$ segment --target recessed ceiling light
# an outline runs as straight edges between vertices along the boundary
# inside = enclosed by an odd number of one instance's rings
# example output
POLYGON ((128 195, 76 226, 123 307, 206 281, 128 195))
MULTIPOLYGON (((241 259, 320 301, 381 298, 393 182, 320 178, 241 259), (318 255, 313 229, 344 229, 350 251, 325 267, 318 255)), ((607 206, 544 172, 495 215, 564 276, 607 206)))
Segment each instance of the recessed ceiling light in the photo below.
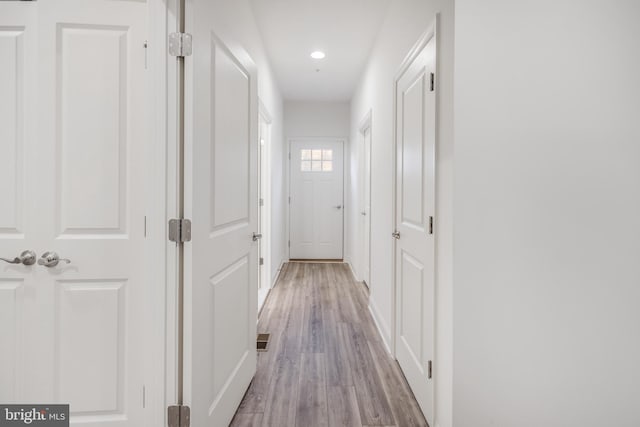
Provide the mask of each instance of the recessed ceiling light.
POLYGON ((315 51, 310 54, 311 58, 316 59, 322 59, 326 56, 324 52, 320 51, 315 51))

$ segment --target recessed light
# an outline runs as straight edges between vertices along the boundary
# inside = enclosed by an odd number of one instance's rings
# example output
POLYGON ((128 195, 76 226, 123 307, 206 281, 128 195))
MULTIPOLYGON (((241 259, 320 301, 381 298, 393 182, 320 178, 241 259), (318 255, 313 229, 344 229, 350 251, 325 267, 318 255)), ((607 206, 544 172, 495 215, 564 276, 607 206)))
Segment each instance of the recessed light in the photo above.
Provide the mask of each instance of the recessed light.
POLYGON ((326 56, 324 52, 320 51, 315 51, 310 54, 311 58, 316 59, 322 59, 326 56))

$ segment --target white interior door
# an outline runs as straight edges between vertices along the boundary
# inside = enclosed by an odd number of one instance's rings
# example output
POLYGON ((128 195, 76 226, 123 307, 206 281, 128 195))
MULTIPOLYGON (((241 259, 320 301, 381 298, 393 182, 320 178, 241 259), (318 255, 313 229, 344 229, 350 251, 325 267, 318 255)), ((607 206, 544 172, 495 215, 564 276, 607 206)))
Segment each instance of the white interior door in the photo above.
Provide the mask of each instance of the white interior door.
POLYGON ((11 258, 28 248, 40 256, 47 251, 56 252, 62 260, 56 265, 53 258, 29 266, 0 263, 0 335, 9 338, 0 340, 0 400, 4 402, 37 403, 70 403, 72 425, 137 427, 144 424, 143 397, 145 356, 145 230, 144 151, 147 138, 145 59, 144 44, 147 32, 147 8, 145 3, 98 0, 40 0, 36 2, 0 2, 0 94, 0 145, 2 153, 0 176, 4 204, 0 212, 0 256, 11 258))
POLYGON ((360 168, 361 172, 360 199, 360 219, 361 241, 362 245, 361 250, 361 268, 362 280, 370 287, 370 226, 371 200, 370 182, 371 184, 371 128, 367 127, 362 136, 360 168))
POLYGON ((396 357, 430 425, 433 421, 434 387, 431 373, 434 353, 434 255, 433 221, 435 198, 435 126, 436 104, 435 87, 432 87, 432 76, 435 76, 436 47, 434 32, 415 50, 396 80, 396 142, 397 146, 396 209, 396 230, 399 234, 395 252, 396 290, 396 357))
POLYGON ((186 4, 186 31, 193 35, 194 54, 185 59, 185 216, 192 220, 192 240, 185 247, 184 400, 191 408, 193 426, 225 426, 229 424, 256 370, 256 331, 258 288, 258 242, 251 237, 258 231, 258 108, 256 66, 241 47, 219 37, 210 23, 216 12, 214 3, 207 0, 188 0, 186 4))
POLYGON ((343 141, 317 140, 291 141, 290 182, 290 259, 343 259, 343 141))

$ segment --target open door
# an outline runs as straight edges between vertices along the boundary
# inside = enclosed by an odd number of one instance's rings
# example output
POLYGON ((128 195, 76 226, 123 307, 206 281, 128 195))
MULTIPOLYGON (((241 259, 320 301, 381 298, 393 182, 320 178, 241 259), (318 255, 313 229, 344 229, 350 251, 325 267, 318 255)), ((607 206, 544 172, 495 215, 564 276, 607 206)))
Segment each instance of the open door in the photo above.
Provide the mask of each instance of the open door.
POLYGON ((395 349, 398 362, 429 424, 433 426, 434 414, 434 380, 432 375, 435 346, 434 334, 435 326, 435 238, 434 234, 436 141, 436 26, 431 27, 408 56, 395 80, 396 183, 395 222, 395 292, 396 296, 395 349))
POLYGON ((185 141, 184 216, 192 221, 191 241, 184 246, 184 369, 183 380, 184 404, 190 406, 193 426, 225 426, 229 424, 256 371, 256 335, 258 276, 258 147, 258 118, 257 69, 250 57, 241 47, 226 40, 212 28, 210 17, 216 13, 214 3, 204 0, 186 0, 185 30, 193 36, 193 55, 185 57, 185 141))

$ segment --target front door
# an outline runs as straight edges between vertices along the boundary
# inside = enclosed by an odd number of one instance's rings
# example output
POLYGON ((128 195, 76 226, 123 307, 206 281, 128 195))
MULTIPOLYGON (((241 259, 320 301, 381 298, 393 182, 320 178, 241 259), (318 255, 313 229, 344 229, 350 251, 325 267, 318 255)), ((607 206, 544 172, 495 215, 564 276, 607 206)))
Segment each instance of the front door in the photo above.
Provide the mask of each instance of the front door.
POLYGON ((395 251, 396 291, 396 357, 430 425, 433 421, 434 390, 432 374, 434 350, 434 276, 435 259, 434 254, 433 217, 435 209, 435 98, 435 72, 436 50, 435 37, 432 33, 415 51, 396 81, 395 109, 396 113, 396 232, 397 243, 395 251))
POLYGON ((343 259, 343 141, 319 140, 291 141, 290 152, 291 156, 290 167, 291 186, 290 199, 290 259, 343 259))
POLYGON ((2 198, 0 213, 0 256, 9 260, 0 262, 0 402, 70 404, 71 422, 74 426, 133 427, 144 425, 143 410, 145 355, 145 229, 144 152, 147 136, 145 92, 145 48, 147 12, 146 3, 97 0, 40 0, 36 2, 0 2, 0 152, 0 187, 2 198), (19 255, 26 250, 34 251, 37 263, 19 255))
POLYGON ((191 407, 192 426, 225 426, 229 424, 256 371, 256 333, 259 259, 258 224, 258 118, 257 69, 248 54, 240 45, 221 38, 211 24, 211 17, 216 14, 215 2, 204 0, 186 0, 186 31, 193 35, 193 55, 185 58, 185 216, 192 220, 192 241, 185 244, 184 403, 191 407))

